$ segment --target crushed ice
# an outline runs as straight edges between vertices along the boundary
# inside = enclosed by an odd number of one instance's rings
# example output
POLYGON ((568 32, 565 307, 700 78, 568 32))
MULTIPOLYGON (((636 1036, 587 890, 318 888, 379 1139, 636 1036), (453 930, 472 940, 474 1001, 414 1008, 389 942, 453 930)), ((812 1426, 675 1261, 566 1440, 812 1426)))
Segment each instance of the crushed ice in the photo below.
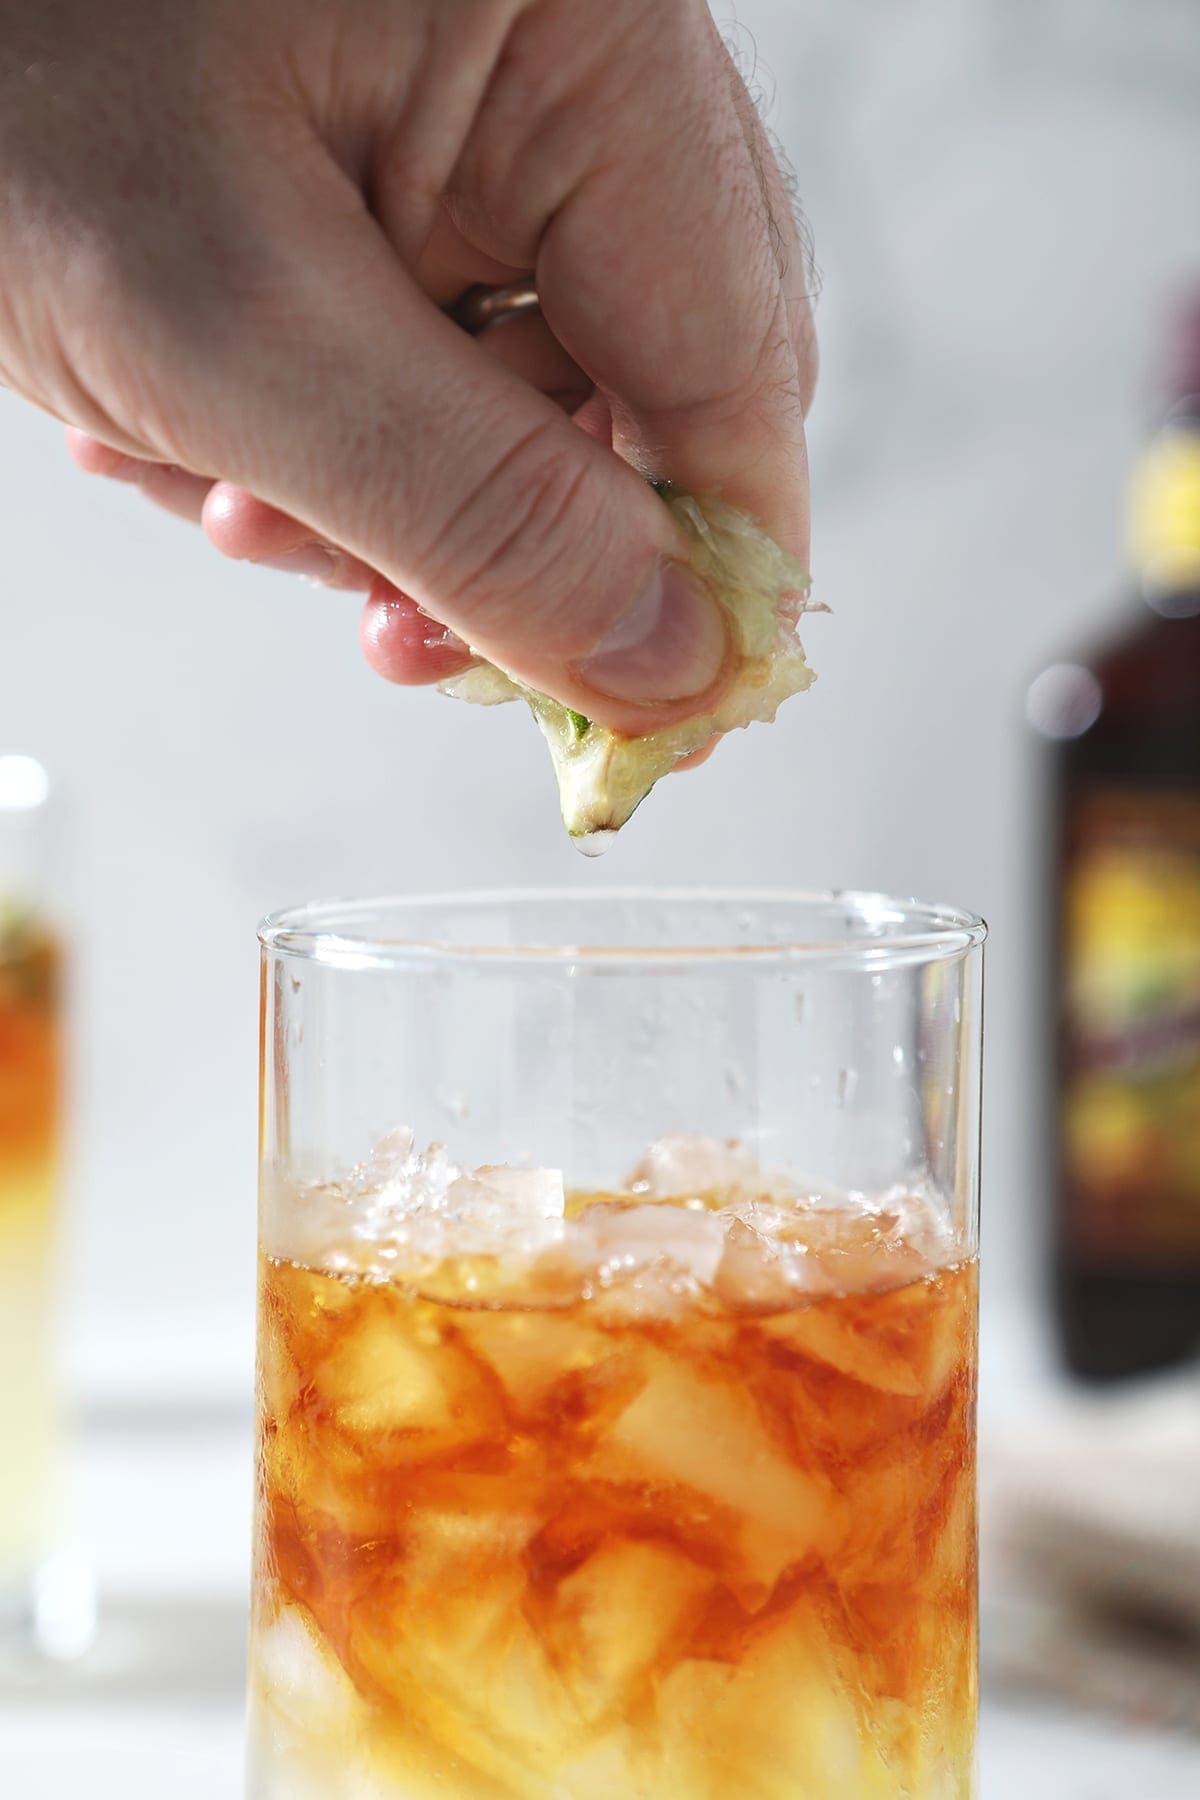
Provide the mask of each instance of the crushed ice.
POLYGON ((494 1254, 509 1250, 536 1251, 561 1233, 565 1199, 562 1171, 494 1166, 465 1169, 453 1161, 445 1145, 434 1142, 418 1152, 410 1127, 400 1127, 388 1134, 342 1182, 309 1185, 300 1195, 264 1195, 264 1239, 269 1252, 316 1262, 330 1271, 390 1274, 405 1252, 423 1260, 457 1254, 494 1254))
POLYGON ((941 1198, 907 1186, 874 1196, 799 1190, 785 1175, 761 1167, 750 1148, 736 1141, 673 1134, 652 1144, 626 1179, 624 1194, 598 1196, 569 1218, 561 1170, 490 1165, 464 1169, 439 1142, 418 1151, 410 1128, 394 1129, 344 1181, 264 1197, 264 1237, 268 1251, 340 1273, 357 1273, 384 1280, 429 1270, 453 1258, 514 1257, 524 1264, 548 1258, 583 1291, 614 1297, 639 1311, 707 1291, 729 1306, 758 1310, 795 1304, 798 1296, 858 1288, 879 1279, 941 1266, 952 1259, 954 1239, 948 1209, 941 1198))

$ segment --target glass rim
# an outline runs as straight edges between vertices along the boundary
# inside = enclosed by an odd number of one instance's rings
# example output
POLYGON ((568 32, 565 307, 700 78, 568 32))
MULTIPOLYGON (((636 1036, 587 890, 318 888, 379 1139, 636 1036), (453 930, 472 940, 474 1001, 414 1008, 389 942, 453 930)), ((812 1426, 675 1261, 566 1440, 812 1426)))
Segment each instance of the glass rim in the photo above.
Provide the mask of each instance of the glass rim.
POLYGON ((509 968, 524 964, 609 969, 622 964, 665 971, 721 964, 815 964, 872 968, 952 961, 982 946, 989 930, 982 916, 960 908, 863 890, 632 885, 586 888, 563 886, 500 887, 308 902, 269 913, 259 923, 257 936, 265 954, 350 970, 408 970, 433 966, 509 968), (406 935, 399 929, 405 915, 424 915, 431 909, 519 908, 553 903, 580 909, 630 903, 670 906, 775 906, 815 915, 822 909, 854 910, 864 929, 817 937, 803 934, 771 941, 688 944, 590 943, 582 940, 519 943, 455 942, 424 931, 406 935), (397 930, 382 936, 377 923, 387 915, 396 918, 397 930), (355 930, 357 920, 368 920, 375 929, 355 930), (903 925, 907 928, 888 932, 888 925, 903 925))

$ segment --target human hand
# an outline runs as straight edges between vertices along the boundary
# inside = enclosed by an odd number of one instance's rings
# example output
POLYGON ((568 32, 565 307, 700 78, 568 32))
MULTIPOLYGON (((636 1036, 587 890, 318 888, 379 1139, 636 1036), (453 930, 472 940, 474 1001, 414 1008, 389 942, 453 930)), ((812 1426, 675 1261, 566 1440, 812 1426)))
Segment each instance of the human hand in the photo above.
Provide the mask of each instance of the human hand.
POLYGON ((72 426, 71 449, 85 468, 135 481, 152 498, 201 523, 218 550, 315 574, 333 587, 370 588, 362 635, 372 665, 395 681, 434 680, 463 665, 466 642, 525 682, 622 731, 641 731, 693 712, 722 682, 727 647, 718 608, 682 572, 686 546, 638 470, 745 508, 802 561, 808 560, 804 417, 816 372, 805 263, 779 170, 752 105, 701 0, 296 0, 38 0, 0 0, 0 256, 0 379, 72 426), (470 284, 535 278, 543 311, 472 340, 440 310, 470 284))

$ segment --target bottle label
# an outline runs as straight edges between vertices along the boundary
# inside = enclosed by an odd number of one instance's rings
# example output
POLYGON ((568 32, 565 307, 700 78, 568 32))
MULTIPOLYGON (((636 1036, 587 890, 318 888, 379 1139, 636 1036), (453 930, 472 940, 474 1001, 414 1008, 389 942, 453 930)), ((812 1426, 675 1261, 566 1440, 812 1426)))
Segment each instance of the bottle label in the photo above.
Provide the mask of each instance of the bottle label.
POLYGON ((1163 431, 1143 453, 1134 477, 1131 494, 1130 535, 1134 563, 1149 587, 1185 589, 1200 584, 1200 430, 1192 422, 1163 431))
POLYGON ((1194 792, 1104 787, 1077 798, 1068 821, 1063 916, 1063 1150, 1068 1233, 1077 1252, 1134 1267, 1200 1266, 1200 794, 1194 792))

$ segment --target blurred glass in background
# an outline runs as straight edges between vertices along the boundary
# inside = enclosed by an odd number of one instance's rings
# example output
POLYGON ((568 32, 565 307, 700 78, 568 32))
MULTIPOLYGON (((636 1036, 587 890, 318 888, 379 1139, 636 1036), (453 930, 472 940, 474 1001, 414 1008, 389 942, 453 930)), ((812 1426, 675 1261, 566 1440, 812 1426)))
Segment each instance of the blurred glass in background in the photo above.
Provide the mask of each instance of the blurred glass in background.
POLYGON ((51 1655, 72 1654, 86 1643, 91 1612, 89 1583, 78 1553, 65 1549, 64 1425, 57 1375, 55 1302, 66 1066, 63 935, 55 884, 55 824, 46 769, 28 754, 0 754, 0 1641, 7 1650, 31 1647, 51 1655))

